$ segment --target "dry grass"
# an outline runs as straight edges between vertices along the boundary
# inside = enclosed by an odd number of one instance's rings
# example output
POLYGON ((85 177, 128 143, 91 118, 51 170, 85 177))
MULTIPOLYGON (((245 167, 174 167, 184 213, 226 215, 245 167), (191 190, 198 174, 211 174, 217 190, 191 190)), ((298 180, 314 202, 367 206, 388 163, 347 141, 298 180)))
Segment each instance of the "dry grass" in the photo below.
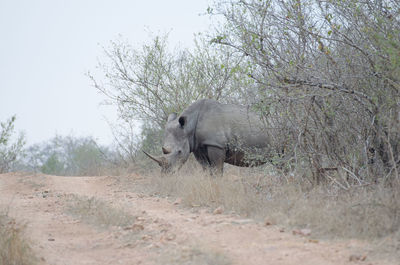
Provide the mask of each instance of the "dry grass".
POLYGON ((151 185, 154 192, 157 192, 164 196, 168 196, 181 197, 183 203, 187 206, 206 206, 213 207, 224 206, 225 210, 232 211, 245 215, 252 215, 258 212, 262 202, 261 197, 254 191, 252 187, 243 183, 238 175, 227 174, 222 178, 214 178, 204 173, 201 169, 196 166, 183 168, 178 174, 166 177, 153 177, 151 185))
POLYGON ((37 259, 34 254, 30 247, 30 242, 26 238, 24 234, 25 232, 25 225, 21 225, 16 223, 14 219, 10 218, 6 213, 0 213, 0 265, 30 265, 37 264, 37 259))
POLYGON ((185 166, 178 174, 162 178, 158 176, 151 178, 151 190, 163 196, 180 197, 186 206, 205 206, 213 208, 222 206, 227 214, 232 212, 262 221, 266 217, 271 222, 281 226, 292 228, 311 228, 314 236, 336 238, 357 238, 389 242, 392 249, 400 253, 400 187, 390 187, 378 184, 364 187, 354 187, 347 190, 342 190, 327 184, 312 187, 301 178, 289 177, 289 178, 267 175, 268 169, 243 169, 227 166, 223 178, 214 178, 205 173, 195 164, 185 166))
POLYGON ((176 248, 167 249, 160 257, 158 263, 160 264, 177 265, 227 265, 231 264, 230 260, 226 256, 220 252, 213 250, 208 249, 204 247, 196 246, 189 247, 181 248, 176 247, 176 248))
POLYGON ((126 212, 119 208, 115 208, 106 202, 93 197, 89 198, 89 197, 73 195, 69 198, 69 202, 66 211, 70 214, 89 224, 102 228, 108 228, 112 226, 127 226, 133 224, 135 217, 126 212))

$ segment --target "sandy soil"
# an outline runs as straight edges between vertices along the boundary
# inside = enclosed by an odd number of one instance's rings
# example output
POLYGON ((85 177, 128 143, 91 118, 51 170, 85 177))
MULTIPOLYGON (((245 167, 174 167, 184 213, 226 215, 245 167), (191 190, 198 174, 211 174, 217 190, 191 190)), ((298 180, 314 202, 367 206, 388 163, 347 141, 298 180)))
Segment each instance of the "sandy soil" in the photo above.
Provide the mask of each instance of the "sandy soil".
MULTIPOLYGON (((32 247, 40 260, 40 264, 221 264, 316 264, 320 265, 339 264, 397 264, 368 255, 368 243, 354 240, 330 241, 313 239, 312 235, 293 234, 293 231, 285 231, 277 225, 267 225, 250 220, 224 214, 215 214, 208 209, 182 207, 179 201, 172 202, 165 199, 136 192, 131 188, 126 187, 126 180, 116 177, 64 177, 13 173, 0 175, 0 209, 9 208, 9 215, 27 224, 27 232, 32 242, 32 247), (106 202, 112 207, 121 209, 133 219, 129 226, 115 226, 105 227, 88 222, 67 212, 73 196, 93 198, 106 202)), ((139 176, 128 178, 132 185, 144 180, 139 176)))

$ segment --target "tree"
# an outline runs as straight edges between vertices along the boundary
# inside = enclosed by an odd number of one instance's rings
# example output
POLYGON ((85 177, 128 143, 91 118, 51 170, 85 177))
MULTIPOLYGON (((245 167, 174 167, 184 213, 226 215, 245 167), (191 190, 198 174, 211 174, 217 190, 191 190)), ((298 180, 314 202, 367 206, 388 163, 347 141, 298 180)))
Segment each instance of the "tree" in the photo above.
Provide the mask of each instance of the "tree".
POLYGON ((33 145, 28 148, 26 152, 26 156, 21 163, 20 167, 25 170, 37 172, 42 172, 47 174, 60 175, 98 175, 103 174, 103 169, 113 167, 118 159, 118 155, 108 148, 98 145, 95 140, 90 137, 56 136, 55 137, 43 143, 33 145))
POLYGON ((65 166, 63 162, 59 159, 57 154, 55 153, 54 153, 50 155, 45 162, 41 167, 41 172, 47 174, 58 175, 62 175, 65 171, 65 166))
MULTIPOLYGON (((167 36, 157 36, 148 44, 143 45, 141 50, 135 49, 124 41, 112 42, 110 48, 105 50, 105 54, 108 61, 99 65, 106 79, 106 83, 102 83, 90 73, 88 74, 96 88, 107 96, 110 102, 118 107, 120 120, 129 125, 133 121, 139 122, 147 128, 146 132, 161 131, 169 114, 173 112, 180 112, 196 100, 203 98, 212 98, 226 102, 235 102, 243 100, 244 91, 240 91, 242 80, 238 78, 238 70, 242 59, 223 49, 219 51, 210 50, 207 42, 200 37, 193 52, 186 49, 175 49, 172 53, 168 47, 167 36)), ((153 142, 159 143, 159 139, 153 142)))
POLYGON ((13 116, 5 122, 1 122, 0 125, 0 173, 8 172, 12 167, 13 163, 23 155, 23 148, 25 144, 25 139, 23 134, 19 134, 19 136, 15 136, 14 126, 15 124, 16 116, 13 116), (16 140, 12 138, 17 137, 16 140))
POLYGON ((303 0, 269 0, 265 1, 251 0, 232 1, 216 3, 209 11, 211 15, 222 15, 226 23, 217 30, 212 42, 219 46, 225 46, 245 56, 248 66, 246 75, 253 79, 258 89, 257 108, 271 127, 281 128, 281 133, 275 137, 291 152, 290 158, 296 165, 311 169, 316 183, 322 180, 328 168, 344 171, 356 183, 373 180, 378 176, 393 175, 399 177, 400 129, 399 125, 400 101, 400 4, 394 0, 368 1, 349 0, 337 1, 303 0))

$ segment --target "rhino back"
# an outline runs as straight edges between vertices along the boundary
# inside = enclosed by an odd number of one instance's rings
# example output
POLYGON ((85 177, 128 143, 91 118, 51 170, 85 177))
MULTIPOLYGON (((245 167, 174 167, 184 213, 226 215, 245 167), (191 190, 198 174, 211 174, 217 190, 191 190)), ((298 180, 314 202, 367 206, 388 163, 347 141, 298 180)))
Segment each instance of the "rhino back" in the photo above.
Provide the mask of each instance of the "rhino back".
POLYGON ((200 146, 205 145, 215 146, 221 148, 225 148, 228 144, 232 145, 241 145, 247 147, 252 147, 263 148, 269 146, 269 140, 268 131, 258 116, 247 107, 238 105, 228 104, 222 104, 212 100, 205 101, 197 121, 196 136, 197 141, 200 146))

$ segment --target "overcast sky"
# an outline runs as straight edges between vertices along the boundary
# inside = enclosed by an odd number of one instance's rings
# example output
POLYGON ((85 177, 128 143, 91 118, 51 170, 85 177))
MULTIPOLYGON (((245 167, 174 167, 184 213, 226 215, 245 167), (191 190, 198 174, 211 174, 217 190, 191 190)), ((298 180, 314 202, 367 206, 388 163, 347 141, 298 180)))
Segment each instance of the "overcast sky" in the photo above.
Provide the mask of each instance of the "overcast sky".
POLYGON ((111 40, 116 40, 120 34, 132 44, 138 47, 150 40, 149 32, 158 33, 170 32, 171 44, 190 48, 193 44, 194 34, 207 30, 209 23, 208 16, 201 16, 206 10, 209 4, 208 0, 87 0, 0 0, 0 121, 4 121, 12 115, 17 114, 16 129, 25 132, 29 144, 43 141, 57 135, 93 136, 102 144, 111 143, 111 133, 104 117, 112 121, 117 118, 114 108, 100 105, 104 98, 91 86, 91 82, 84 74, 89 70, 94 70, 98 60, 103 57, 102 46, 107 46, 111 40))

